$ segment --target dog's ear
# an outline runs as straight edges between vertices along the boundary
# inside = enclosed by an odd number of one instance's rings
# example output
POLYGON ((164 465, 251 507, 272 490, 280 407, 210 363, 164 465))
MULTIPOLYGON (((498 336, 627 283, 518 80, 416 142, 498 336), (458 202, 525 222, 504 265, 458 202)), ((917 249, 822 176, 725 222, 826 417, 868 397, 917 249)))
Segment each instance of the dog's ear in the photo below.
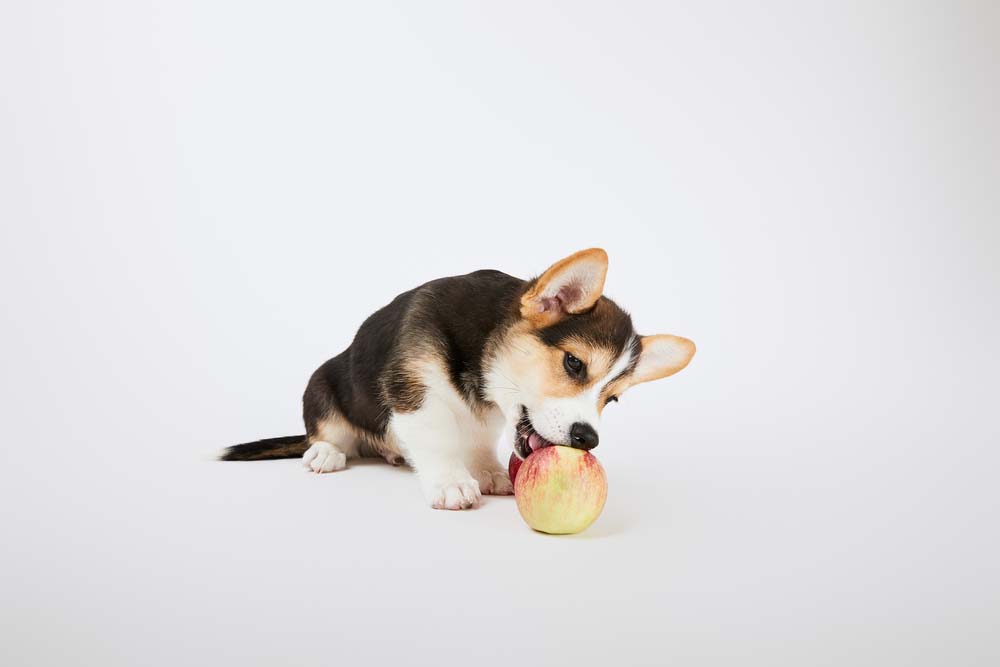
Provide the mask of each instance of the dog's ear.
POLYGON ((608 264, 607 254, 602 248, 593 248, 580 251, 554 264, 541 275, 521 299, 521 316, 539 328, 553 324, 567 315, 582 312, 593 306, 602 295, 608 264))
POLYGON ((695 344, 690 340, 682 337, 665 335, 642 336, 640 340, 641 348, 639 359, 632 376, 632 385, 668 377, 676 373, 686 367, 696 352, 695 344))

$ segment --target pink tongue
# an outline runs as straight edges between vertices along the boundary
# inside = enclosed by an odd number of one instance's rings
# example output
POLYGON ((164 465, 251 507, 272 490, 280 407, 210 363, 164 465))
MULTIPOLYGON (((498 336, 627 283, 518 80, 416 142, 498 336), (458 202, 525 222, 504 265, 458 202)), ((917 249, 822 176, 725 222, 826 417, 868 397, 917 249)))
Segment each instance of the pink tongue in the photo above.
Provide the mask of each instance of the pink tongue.
POLYGON ((536 451, 536 450, 544 447, 548 443, 536 433, 532 432, 528 437, 528 443, 532 451, 536 451))

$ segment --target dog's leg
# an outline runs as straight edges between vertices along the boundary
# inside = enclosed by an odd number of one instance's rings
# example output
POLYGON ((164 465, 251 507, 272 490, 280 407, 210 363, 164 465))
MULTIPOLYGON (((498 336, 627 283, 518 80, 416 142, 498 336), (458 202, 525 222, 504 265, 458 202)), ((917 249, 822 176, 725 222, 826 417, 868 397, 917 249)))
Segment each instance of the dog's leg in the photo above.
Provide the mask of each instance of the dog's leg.
POLYGON ((506 467, 501 464, 496 455, 494 446, 482 446, 477 448, 470 454, 469 468, 478 482, 482 493, 486 495, 510 495, 514 492, 506 467))
POLYGON ((391 427, 401 447, 417 473, 425 497, 430 505, 437 509, 465 509, 478 506, 481 498, 479 483, 470 473, 465 464, 466 455, 469 446, 464 440, 455 415, 445 401, 432 395, 427 395, 417 411, 393 414, 391 427))
POLYGON ((503 415, 497 410, 479 420, 475 429, 474 447, 467 452, 467 467, 479 483, 481 492, 487 495, 509 495, 513 493, 513 487, 509 478, 507 467, 500 462, 497 457, 497 446, 498 438, 503 429, 504 421, 503 415))
POLYGON ((348 458, 354 458, 358 456, 360 443, 354 433, 339 416, 334 415, 317 423, 310 428, 308 435, 310 446, 304 454, 302 460, 305 467, 317 473, 327 473, 337 471, 346 468, 348 458))

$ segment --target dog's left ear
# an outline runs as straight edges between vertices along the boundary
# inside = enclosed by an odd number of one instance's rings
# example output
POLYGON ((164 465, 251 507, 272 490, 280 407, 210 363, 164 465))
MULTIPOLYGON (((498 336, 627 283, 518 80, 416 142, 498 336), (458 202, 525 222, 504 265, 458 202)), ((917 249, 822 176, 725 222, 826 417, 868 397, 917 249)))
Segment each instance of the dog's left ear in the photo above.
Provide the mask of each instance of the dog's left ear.
POLYGON ((670 335, 641 336, 641 349, 639 359, 632 376, 632 385, 668 377, 676 373, 686 367, 694 355, 696 350, 695 345, 691 340, 681 337, 670 335))
POLYGON ((582 312, 592 307, 602 295, 608 264, 608 256, 602 248, 591 248, 576 253, 554 264, 541 275, 521 299, 521 315, 535 326, 541 328, 555 323, 567 315, 582 312))

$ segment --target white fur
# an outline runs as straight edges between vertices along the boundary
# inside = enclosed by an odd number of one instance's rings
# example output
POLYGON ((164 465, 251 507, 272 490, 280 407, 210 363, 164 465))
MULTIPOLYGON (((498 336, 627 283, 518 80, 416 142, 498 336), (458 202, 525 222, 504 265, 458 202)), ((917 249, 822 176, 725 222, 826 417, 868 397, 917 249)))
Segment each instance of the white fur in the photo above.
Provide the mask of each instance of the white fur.
POLYGON ((496 442, 504 422, 502 413, 495 408, 480 414, 473 412, 439 367, 429 362, 423 369, 422 378, 426 391, 421 407, 413 412, 392 414, 389 427, 401 450, 416 471, 426 499, 433 507, 444 509, 463 509, 478 506, 482 493, 509 494, 512 490, 506 471, 496 458, 496 442))
POLYGON ((303 456, 302 460, 305 467, 317 473, 326 473, 341 470, 346 468, 347 455, 341 449, 330 443, 323 441, 317 441, 312 444, 303 456))
MULTIPOLYGON (((490 364, 484 374, 487 399, 496 404, 506 419, 512 435, 514 425, 520 416, 519 410, 525 395, 537 395, 539 389, 531 383, 532 378, 517 378, 517 374, 511 366, 509 356, 502 355, 490 364)), ((525 353, 514 348, 509 351, 511 355, 525 353)))

